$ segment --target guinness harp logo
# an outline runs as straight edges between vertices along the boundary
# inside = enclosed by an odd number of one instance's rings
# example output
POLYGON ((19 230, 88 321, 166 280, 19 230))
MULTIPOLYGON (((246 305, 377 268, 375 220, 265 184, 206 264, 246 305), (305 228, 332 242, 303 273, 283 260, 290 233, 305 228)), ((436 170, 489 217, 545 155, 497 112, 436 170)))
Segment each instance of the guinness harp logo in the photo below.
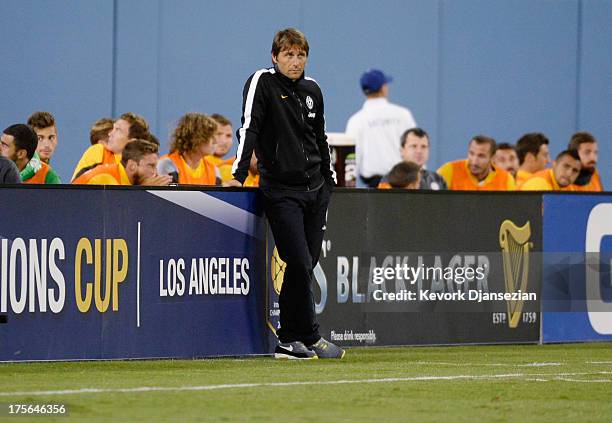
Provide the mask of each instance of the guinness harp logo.
MULTIPOLYGON (((519 289, 523 293, 527 291, 529 268, 529 251, 533 244, 528 241, 531 235, 530 224, 529 220, 523 227, 518 227, 511 220, 506 220, 500 225, 499 237, 502 254, 506 292, 511 293, 516 293, 519 289)), ((519 323, 524 302, 523 300, 508 300, 507 305, 509 324, 509 328, 516 328, 519 323)))
POLYGON ((275 246, 271 260, 271 275, 273 283, 274 288, 276 293, 280 295, 281 288, 283 283, 286 264, 279 256, 277 248, 275 246))

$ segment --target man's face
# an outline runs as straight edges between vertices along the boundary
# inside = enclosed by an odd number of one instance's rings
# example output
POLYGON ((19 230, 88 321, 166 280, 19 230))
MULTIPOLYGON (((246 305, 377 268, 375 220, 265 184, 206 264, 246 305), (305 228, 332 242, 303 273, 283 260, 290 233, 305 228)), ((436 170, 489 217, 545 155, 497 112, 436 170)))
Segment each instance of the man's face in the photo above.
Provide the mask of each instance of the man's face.
POLYGON ((553 162, 553 172, 556 180, 558 184, 562 188, 574 183, 580 172, 581 168, 581 162, 575 159, 568 155, 564 155, 559 159, 553 162))
POLYGON ((546 144, 542 144, 535 158, 536 159, 537 171, 544 170, 548 165, 551 161, 548 145, 546 144))
POLYGON ((44 128, 33 128, 37 135, 38 139, 37 151, 40 157, 43 161, 48 162, 53 155, 58 143, 57 130, 55 126, 52 126, 44 128))
POLYGON ((107 146, 109 150, 116 154, 120 154, 129 140, 130 123, 122 119, 118 119, 113 125, 113 129, 110 131, 109 136, 108 144, 107 146))
POLYGON ((410 161, 415 163, 421 167, 428 161, 429 153, 429 142, 427 137, 419 137, 413 133, 409 133, 406 138, 404 145, 401 149, 400 152, 402 159, 406 162, 410 161))
POLYGON ((518 169, 519 165, 518 157, 516 153, 513 149, 498 149, 495 153, 492 160, 493 164, 502 169, 507 171, 515 176, 518 169))
POLYGON ((216 140, 216 144, 215 148, 214 155, 218 157, 222 157, 226 155, 229 151, 231 149, 233 137, 232 126, 230 125, 218 125, 216 134, 215 138, 216 140))
POLYGON ((158 159, 158 154, 152 153, 142 157, 139 163, 129 160, 128 165, 132 166, 133 173, 132 178, 132 185, 141 185, 144 180, 148 178, 152 177, 156 175, 156 170, 158 159))
POLYGON ((25 149, 22 149, 18 151, 15 145, 13 136, 2 133, 0 140, 0 155, 4 156, 15 163, 20 170, 24 170, 23 169, 29 160, 27 157, 27 153, 25 149))
POLYGON ((489 172, 491 164, 491 146, 487 143, 479 144, 472 140, 469 145, 468 154, 468 166, 470 171, 477 179, 482 180, 489 172))
POLYGON ((15 153, 14 138, 13 136, 2 133, 0 140, 0 155, 1 155, 9 159, 15 161, 12 157, 15 153))
POLYGON ((578 153, 580 157, 582 165, 585 169, 594 170, 597 164, 598 158, 598 148, 597 143, 581 143, 578 148, 578 153))
POLYGON ((281 50, 277 56, 272 55, 272 62, 277 65, 279 71, 291 80, 298 80, 303 73, 307 60, 307 53, 296 45, 281 50))

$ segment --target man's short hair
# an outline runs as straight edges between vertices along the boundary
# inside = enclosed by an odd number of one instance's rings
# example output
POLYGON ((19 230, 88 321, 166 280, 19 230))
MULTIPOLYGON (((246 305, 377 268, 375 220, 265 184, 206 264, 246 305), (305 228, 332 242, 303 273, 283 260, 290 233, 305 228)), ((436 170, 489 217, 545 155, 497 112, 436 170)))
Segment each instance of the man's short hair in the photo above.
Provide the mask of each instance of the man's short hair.
POLYGON ((23 124, 15 124, 4 129, 3 133, 14 137, 15 152, 25 148, 28 159, 33 157, 38 145, 38 136, 30 126, 23 124))
POLYGON ((131 139, 126 145, 122 153, 121 162, 124 167, 127 166, 127 161, 132 160, 138 163, 141 161, 144 156, 151 154, 157 154, 159 149, 157 145, 150 142, 146 140, 140 139, 131 139))
POLYGON ((470 140, 470 144, 473 140, 478 145, 488 144, 490 147, 490 152, 491 156, 495 153, 496 149, 496 141, 492 138, 485 135, 476 135, 470 140))
POLYGON ((578 132, 573 134, 568 145, 568 149, 578 150, 580 145, 586 143, 596 143, 597 141, 591 133, 583 131, 584 132, 578 132))
POLYGON ((555 160, 557 161, 561 159, 561 158, 565 156, 569 156, 574 159, 580 161, 580 157, 576 149, 568 149, 561 152, 556 156, 555 160))
POLYGON ((540 150, 542 144, 549 145, 549 139, 543 133, 535 132, 525 134, 517 141, 516 146, 516 150, 519 161, 519 165, 523 164, 527 154, 530 153, 535 157, 537 156, 540 150))
POLYGON ((226 117, 220 114, 215 113, 210 116, 218 125, 223 126, 232 126, 232 124, 230 120, 226 117))
POLYGON ((181 117, 173 133, 170 148, 170 152, 178 151, 181 154, 189 152, 196 148, 197 146, 210 141, 214 138, 217 130, 217 124, 213 119, 206 115, 201 113, 188 113, 181 117))
POLYGON ((139 139, 147 139, 147 135, 149 131, 149 126, 147 121, 143 117, 131 112, 121 114, 120 119, 127 121, 130 125, 128 136, 131 140, 132 138, 139 139))
POLYGON ((48 112, 44 111, 37 111, 30 115, 27 122, 28 125, 33 128, 42 129, 56 125, 55 120, 52 114, 48 112))
POLYGON ((113 129, 114 120, 110 118, 102 118, 95 121, 90 130, 90 141, 92 145, 97 144, 100 140, 107 139, 111 130, 113 129))
POLYGON ((400 162, 393 167, 389 173, 387 178, 389 185, 393 188, 404 188, 410 184, 414 183, 418 180, 420 168, 416 163, 412 162, 400 162))
POLYGON ((145 139, 150 142, 158 146, 158 147, 160 146, 160 142, 159 140, 153 133, 149 132, 146 137, 145 139))
POLYGON ((296 46, 305 52, 308 57, 309 51, 309 44, 304 34, 296 28, 287 28, 277 32, 274 37, 271 50, 272 56, 278 56, 279 53, 284 50, 296 46))
POLYGON ((512 150, 516 152, 516 150, 515 146, 509 143, 504 143, 506 142, 497 144, 496 151, 501 150, 512 150))
POLYGON ((404 147, 407 139, 408 135, 412 133, 413 134, 417 137, 419 138, 423 138, 423 137, 427 138, 428 143, 429 145, 429 136, 427 132, 421 128, 415 127, 416 128, 411 128, 407 130, 402 134, 401 139, 401 147, 404 147))

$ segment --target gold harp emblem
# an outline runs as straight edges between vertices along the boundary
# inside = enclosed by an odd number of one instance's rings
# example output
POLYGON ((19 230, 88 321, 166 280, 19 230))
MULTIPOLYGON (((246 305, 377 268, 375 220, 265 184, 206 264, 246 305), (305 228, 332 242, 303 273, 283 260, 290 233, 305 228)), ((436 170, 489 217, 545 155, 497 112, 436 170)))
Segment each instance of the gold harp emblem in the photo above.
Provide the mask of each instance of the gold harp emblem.
MULTIPOLYGON (((519 290, 524 293, 527 291, 529 267, 529 251, 533 244, 528 241, 531 235, 530 224, 529 220, 523 227, 518 227, 511 220, 506 220, 500 225, 499 237, 502 254, 506 292, 510 293, 514 293, 519 290)), ((520 320, 524 302, 523 300, 508 300, 507 305, 509 324, 509 328, 516 328, 520 320)))
POLYGON ((277 294, 280 295, 280 293, 284 279, 284 276, 286 264, 280 257, 276 246, 273 251, 273 255, 271 261, 271 275, 273 283, 273 286, 277 294))

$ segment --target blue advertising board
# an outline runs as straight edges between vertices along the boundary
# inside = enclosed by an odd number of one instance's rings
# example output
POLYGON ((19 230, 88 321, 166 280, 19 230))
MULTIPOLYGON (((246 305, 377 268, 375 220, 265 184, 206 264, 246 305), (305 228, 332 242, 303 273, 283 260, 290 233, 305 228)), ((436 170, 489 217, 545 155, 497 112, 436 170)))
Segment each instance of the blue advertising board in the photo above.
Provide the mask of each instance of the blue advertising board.
POLYGON ((255 192, 246 190, 229 192, 215 191, 120 188, 62 188, 1 188, 2 214, 0 230, 0 361, 181 357, 259 354, 265 353, 264 278, 266 224, 255 192))
POLYGON ((612 195, 566 195, 546 194, 543 200, 544 218, 543 237, 542 326, 542 342, 552 343, 557 342, 602 341, 612 340, 612 281, 610 272, 612 247, 612 195))
MULTIPOLYGON (((282 264, 273 253, 273 245, 256 190, 159 188, 148 190, 136 187, 23 187, 0 187, 2 215, 0 222, 0 361, 194 357, 265 354, 274 346, 278 315, 277 295, 281 285, 282 264)), ((612 341, 612 195, 492 195, 364 192, 339 189, 330 208, 329 229, 324 240, 320 263, 315 267, 317 311, 323 335, 346 346, 462 343, 612 341), (481 259, 489 265, 483 290, 505 292, 519 276, 507 273, 502 235, 506 222, 514 222, 516 231, 529 231, 524 244, 532 258, 524 268, 523 291, 537 293, 537 300, 509 312, 480 304, 464 311, 445 309, 442 303, 403 310, 369 308, 372 263, 389 259, 427 262, 430 252, 453 263, 480 263, 481 259), (454 224, 458 219, 471 229, 470 236, 454 224), (487 203, 487 216, 470 213, 481 208, 487 203), (345 210, 359 211, 346 216, 345 210)))

